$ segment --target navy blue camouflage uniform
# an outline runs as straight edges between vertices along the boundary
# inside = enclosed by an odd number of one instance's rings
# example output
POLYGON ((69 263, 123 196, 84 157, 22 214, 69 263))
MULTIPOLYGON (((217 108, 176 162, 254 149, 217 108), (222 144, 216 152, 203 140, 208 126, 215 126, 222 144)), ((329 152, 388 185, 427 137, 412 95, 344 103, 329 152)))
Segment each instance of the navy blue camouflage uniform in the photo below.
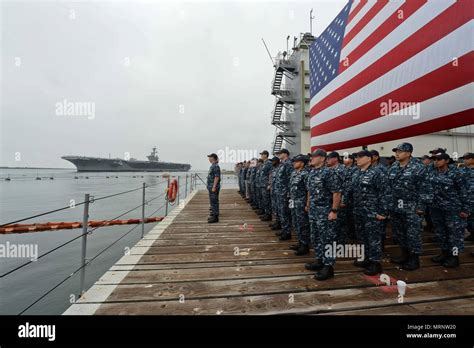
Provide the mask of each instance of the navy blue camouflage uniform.
POLYGON ((209 196, 210 204, 211 215, 218 217, 219 215, 219 199, 220 185, 221 173, 220 168, 217 162, 214 162, 210 167, 207 178, 207 188, 209 192, 209 196), (212 192, 214 181, 216 177, 220 178, 216 186, 216 192, 212 192))
POLYGON ((321 261, 325 265, 332 266, 335 262, 335 255, 332 253, 325 253, 325 247, 333 245, 337 238, 336 231, 337 220, 328 220, 328 216, 331 210, 333 203, 333 193, 342 192, 342 183, 339 177, 332 172, 329 168, 323 166, 319 168, 313 168, 309 171, 306 183, 306 187, 309 193, 310 204, 309 209, 310 235, 311 243, 315 252, 316 259, 321 261))
POLYGON ((268 159, 264 161, 261 167, 260 174, 259 183, 260 181, 260 186, 261 208, 266 215, 271 215, 272 211, 271 204, 271 195, 269 186, 270 182, 270 176, 272 169, 272 161, 268 159))
POLYGON ((406 248, 413 254, 421 255, 422 251, 421 225, 422 217, 415 212, 418 210, 425 212, 428 205, 430 205, 433 199, 433 191, 429 179, 427 170, 422 163, 411 158, 406 166, 401 166, 399 162, 395 162, 390 168, 387 175, 388 181, 389 209, 392 222, 392 227, 394 236, 402 248, 406 248))
POLYGON ((471 235, 474 233, 474 168, 465 167, 460 169, 460 172, 464 179, 466 184, 467 190, 468 203, 469 211, 470 215, 467 221, 467 228, 471 235))
POLYGON ((289 203, 291 211, 293 225, 300 245, 304 245, 309 247, 310 242, 309 223, 308 214, 305 210, 307 199, 307 193, 306 184, 308 176, 308 168, 303 168, 300 170, 293 170, 290 179, 290 201, 289 203))
MULTIPOLYGON (((343 244, 347 241, 347 236, 345 228, 347 221, 347 215, 345 210, 343 210, 338 212, 335 228, 336 230, 336 242, 339 244, 343 244)), ((338 180, 341 184, 342 188, 344 187, 345 183, 346 176, 347 174, 344 166, 338 163, 335 167, 329 168, 333 171, 333 175, 338 175, 338 180)))
POLYGON ((276 173, 275 188, 275 193, 277 197, 277 202, 279 213, 280 222, 282 227, 282 236, 291 235, 291 212, 289 206, 289 194, 290 178, 293 168, 291 160, 287 158, 287 160, 281 162, 276 173))
POLYGON ((280 165, 277 166, 273 167, 272 166, 271 175, 271 206, 272 212, 275 216, 276 217, 276 221, 278 222, 280 221, 279 216, 278 201, 278 197, 276 189, 276 174, 278 170, 280 165))
POLYGON ((352 200, 356 230, 359 239, 364 245, 364 260, 374 262, 380 262, 382 258, 382 241, 385 224, 383 220, 377 220, 376 215, 388 216, 388 200, 386 186, 386 178, 380 171, 370 166, 367 170, 363 171, 359 169, 348 186, 346 194, 342 199, 345 205, 347 200, 352 200))
POLYGON ((463 212, 469 213, 468 187, 461 173, 458 169, 449 166, 446 171, 434 170, 431 174, 431 182, 433 186, 434 194, 433 203, 431 207, 431 216, 437 240, 440 244, 442 251, 456 256, 464 250, 464 230, 466 226, 466 220, 462 219, 459 214, 463 212))

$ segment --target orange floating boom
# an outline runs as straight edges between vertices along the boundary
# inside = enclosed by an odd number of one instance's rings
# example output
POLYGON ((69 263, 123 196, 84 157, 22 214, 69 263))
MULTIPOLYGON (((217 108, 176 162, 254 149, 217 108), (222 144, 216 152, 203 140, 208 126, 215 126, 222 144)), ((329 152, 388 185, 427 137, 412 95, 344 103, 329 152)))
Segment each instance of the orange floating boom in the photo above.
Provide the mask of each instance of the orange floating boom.
MULTIPOLYGON (((44 231, 82 228, 82 222, 46 222, 48 223, 24 224, 16 224, 8 225, 0 227, 0 234, 8 234, 23 233, 44 231)), ((97 220, 89 221, 88 226, 93 227, 108 226, 117 225, 138 224, 143 221, 140 219, 128 219, 124 220, 97 220)), ((145 219, 144 223, 151 223, 163 221, 164 217, 151 217, 145 219)))

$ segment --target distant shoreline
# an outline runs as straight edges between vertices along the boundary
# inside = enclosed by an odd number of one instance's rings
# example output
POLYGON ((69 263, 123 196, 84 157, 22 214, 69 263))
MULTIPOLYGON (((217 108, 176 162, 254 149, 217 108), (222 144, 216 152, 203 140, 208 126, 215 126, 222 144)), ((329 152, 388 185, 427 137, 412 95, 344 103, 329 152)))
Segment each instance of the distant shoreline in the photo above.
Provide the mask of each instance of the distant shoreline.
POLYGON ((0 166, 0 169, 47 169, 64 170, 73 170, 76 168, 59 168, 41 167, 14 167, 0 166))

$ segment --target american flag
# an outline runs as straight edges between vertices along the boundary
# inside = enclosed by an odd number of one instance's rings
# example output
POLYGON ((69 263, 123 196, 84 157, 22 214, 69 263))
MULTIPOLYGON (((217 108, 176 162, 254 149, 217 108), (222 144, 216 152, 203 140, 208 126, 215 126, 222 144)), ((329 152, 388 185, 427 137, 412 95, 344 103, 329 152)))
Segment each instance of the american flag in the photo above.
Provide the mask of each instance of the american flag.
POLYGON ((325 30, 310 46, 310 83, 311 147, 313 151, 317 148, 334 150, 366 145, 454 128, 474 123, 474 22, 474 0, 350 0, 325 30))

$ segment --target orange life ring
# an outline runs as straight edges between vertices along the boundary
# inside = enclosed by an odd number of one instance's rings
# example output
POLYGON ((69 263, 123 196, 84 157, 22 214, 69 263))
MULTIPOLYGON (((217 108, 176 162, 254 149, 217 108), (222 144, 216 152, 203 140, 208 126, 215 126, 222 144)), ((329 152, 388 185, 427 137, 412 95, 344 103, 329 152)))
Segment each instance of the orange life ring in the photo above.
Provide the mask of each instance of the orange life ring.
POLYGON ((172 201, 173 203, 176 199, 178 188, 178 184, 176 179, 174 179, 170 182, 168 190, 168 201, 172 203, 172 201))

